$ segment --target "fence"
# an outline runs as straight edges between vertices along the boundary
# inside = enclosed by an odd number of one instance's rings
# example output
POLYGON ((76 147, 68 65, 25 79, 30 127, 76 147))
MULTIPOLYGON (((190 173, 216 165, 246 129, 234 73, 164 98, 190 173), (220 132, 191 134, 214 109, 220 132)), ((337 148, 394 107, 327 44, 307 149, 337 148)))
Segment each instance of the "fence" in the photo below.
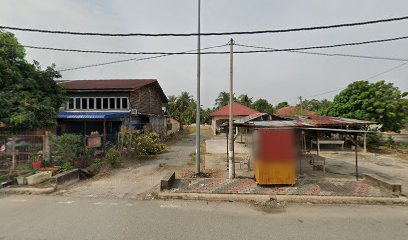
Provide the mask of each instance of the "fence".
POLYGON ((47 152, 47 139, 46 134, 42 135, 23 135, 19 134, 15 135, 11 134, 0 134, 0 170, 9 169, 17 169, 17 170, 21 168, 25 169, 31 167, 31 157, 34 155, 39 155, 44 156, 44 153, 47 152))

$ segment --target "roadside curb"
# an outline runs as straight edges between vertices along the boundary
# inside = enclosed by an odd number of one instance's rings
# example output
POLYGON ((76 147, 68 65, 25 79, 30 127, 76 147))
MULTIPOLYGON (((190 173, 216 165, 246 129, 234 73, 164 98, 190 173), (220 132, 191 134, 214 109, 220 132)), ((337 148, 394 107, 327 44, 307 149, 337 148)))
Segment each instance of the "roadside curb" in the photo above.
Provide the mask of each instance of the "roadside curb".
POLYGON ((5 194, 31 194, 35 195, 44 194, 48 194, 54 192, 57 188, 57 186, 51 186, 53 187, 41 188, 27 187, 9 188, 4 188, 0 189, 0 193, 5 194))
POLYGON ((337 196, 328 196, 284 195, 266 195, 244 194, 219 194, 197 193, 181 193, 165 192, 158 192, 158 199, 173 199, 192 200, 215 201, 251 202, 249 201, 262 202, 268 201, 272 199, 278 202, 297 203, 327 204, 358 204, 375 205, 379 204, 386 205, 408 205, 408 199, 404 197, 389 198, 385 197, 359 197, 337 196))

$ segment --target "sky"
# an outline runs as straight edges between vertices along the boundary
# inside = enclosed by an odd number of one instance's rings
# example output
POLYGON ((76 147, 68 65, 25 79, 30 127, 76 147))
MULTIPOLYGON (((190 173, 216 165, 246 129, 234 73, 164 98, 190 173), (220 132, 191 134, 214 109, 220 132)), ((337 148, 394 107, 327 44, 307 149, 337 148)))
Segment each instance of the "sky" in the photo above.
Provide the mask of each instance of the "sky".
MULTIPOLYGON (((140 0, 136 1, 124 0, 111 1, 105 0, 0 0, 0 25, 33 28, 73 31, 119 33, 135 32, 152 33, 188 33, 197 31, 197 0, 140 0)), ((234 91, 236 95, 247 94, 255 99, 264 98, 275 105, 280 102, 287 101, 291 104, 297 104, 299 95, 304 98, 331 99, 340 91, 323 94, 322 93, 345 87, 351 82, 368 78, 401 64, 401 62, 381 60, 319 56, 286 52, 234 55, 234 91)), ((408 1, 388 0, 341 0, 337 1, 317 0, 300 1, 236 0, 201 0, 201 32, 245 31, 292 28, 364 21, 404 16, 408 15, 408 1)), ((196 96, 197 57, 193 55, 183 55, 136 62, 134 61, 91 68, 62 72, 62 79, 157 79, 167 95, 178 95, 182 91, 187 91, 196 96)), ((363 41, 404 36, 408 35, 408 20, 397 22, 327 30, 274 34, 232 36, 236 43, 275 48, 289 48, 363 41)), ((197 49, 197 37, 148 38, 144 37, 111 38, 107 37, 58 35, 13 31, 21 44, 39 46, 93 50, 120 51, 180 51, 197 49)), ((201 104, 205 107, 212 107, 219 92, 229 90, 229 55, 202 55, 201 104)), ((41 50, 26 49, 27 57, 30 61, 36 59, 44 67, 55 63, 58 69, 73 67, 136 57, 135 56, 53 52, 41 50)), ((317 50, 326 53, 338 53, 400 58, 407 58, 408 39, 393 42, 317 50)), ((383 80, 393 83, 403 91, 408 91, 408 64, 382 75, 369 80, 373 82, 383 80)), ((207 47, 225 44, 230 40, 231 36, 201 37, 201 47, 207 47)), ((250 50, 246 48, 235 46, 235 50, 250 50)), ((230 50, 227 46, 218 50, 230 50)))

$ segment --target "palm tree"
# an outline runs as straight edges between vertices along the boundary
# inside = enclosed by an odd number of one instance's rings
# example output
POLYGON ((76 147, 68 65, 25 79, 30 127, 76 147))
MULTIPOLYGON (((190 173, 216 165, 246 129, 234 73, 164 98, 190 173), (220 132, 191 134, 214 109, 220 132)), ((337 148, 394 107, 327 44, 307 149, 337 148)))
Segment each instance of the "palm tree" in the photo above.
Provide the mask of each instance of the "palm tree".
MULTIPOLYGON (((217 109, 225 106, 229 104, 229 100, 230 94, 224 91, 223 91, 221 92, 220 92, 216 100, 215 101, 215 106, 217 109)), ((233 101, 237 101, 237 100, 234 94, 233 97, 233 101)))
POLYGON ((241 94, 238 98, 238 102, 243 105, 249 107, 253 104, 253 100, 251 99, 253 99, 251 96, 251 98, 246 94, 241 94))

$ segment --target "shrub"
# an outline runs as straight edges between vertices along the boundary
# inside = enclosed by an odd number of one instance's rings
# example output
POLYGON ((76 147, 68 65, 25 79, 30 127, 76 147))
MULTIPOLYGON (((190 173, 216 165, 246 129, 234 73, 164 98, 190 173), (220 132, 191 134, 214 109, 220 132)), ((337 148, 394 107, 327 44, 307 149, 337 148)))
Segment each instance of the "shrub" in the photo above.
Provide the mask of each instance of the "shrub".
POLYGON ((153 132, 144 135, 133 133, 125 133, 121 134, 121 140, 119 146, 127 150, 131 154, 138 156, 144 156, 153 155, 161 153, 165 150, 166 146, 161 142, 158 134, 153 132))
POLYGON ((67 161, 77 158, 84 152, 84 148, 82 139, 82 135, 72 134, 64 134, 60 136, 51 135, 50 140, 50 149, 52 158, 58 163, 62 164, 67 161))
POLYGON ((69 162, 64 162, 61 168, 61 170, 62 172, 71 170, 72 168, 73 170, 73 167, 71 163, 69 162))
POLYGON ((120 153, 117 149, 113 148, 111 148, 106 152, 105 157, 105 158, 110 165, 111 167, 116 168, 120 166, 121 164, 120 157, 120 153))
POLYGON ((383 137, 383 136, 380 132, 376 131, 376 132, 367 135, 367 144, 370 145, 376 146, 380 146, 384 144, 383 137))
POLYGON ((100 159, 95 159, 93 162, 87 169, 89 171, 94 175, 98 174, 100 171, 102 167, 103 163, 104 162, 100 159))

